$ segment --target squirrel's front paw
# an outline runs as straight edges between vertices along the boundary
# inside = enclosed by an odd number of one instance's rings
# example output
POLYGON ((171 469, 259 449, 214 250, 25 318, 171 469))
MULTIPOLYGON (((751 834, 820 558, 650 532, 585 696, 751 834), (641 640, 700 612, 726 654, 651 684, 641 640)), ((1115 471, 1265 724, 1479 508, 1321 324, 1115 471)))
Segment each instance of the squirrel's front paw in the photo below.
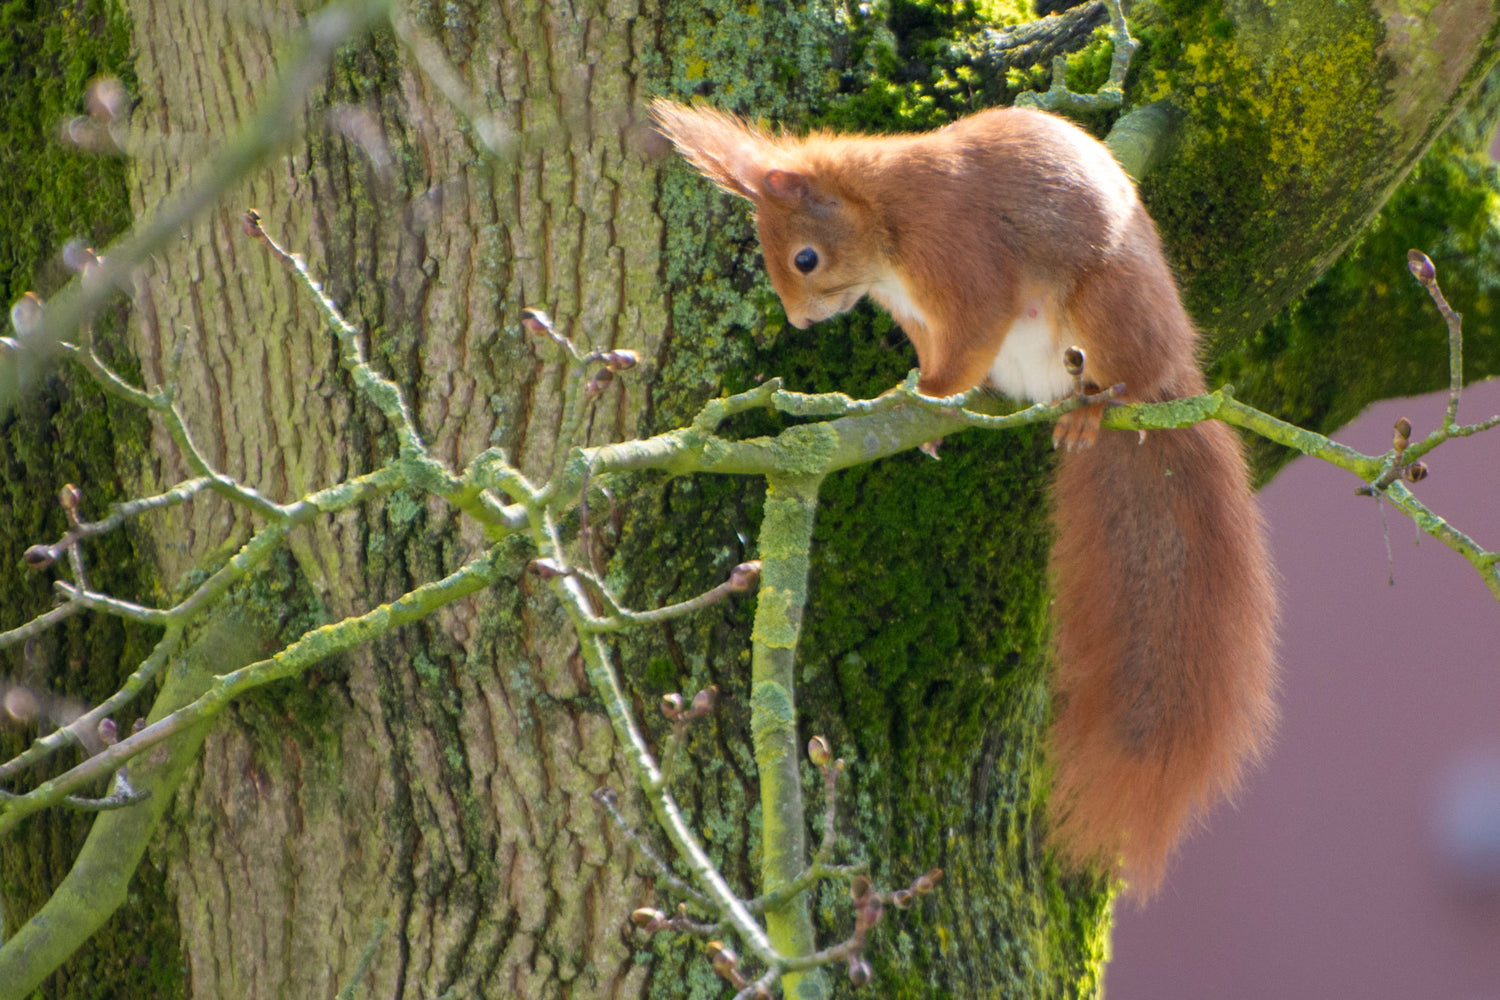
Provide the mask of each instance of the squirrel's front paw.
POLYGON ((1097 440, 1101 425, 1104 408, 1100 405, 1094 404, 1081 407, 1063 414, 1056 422, 1053 433, 1053 444, 1055 449, 1066 451, 1080 451, 1093 445, 1097 440))

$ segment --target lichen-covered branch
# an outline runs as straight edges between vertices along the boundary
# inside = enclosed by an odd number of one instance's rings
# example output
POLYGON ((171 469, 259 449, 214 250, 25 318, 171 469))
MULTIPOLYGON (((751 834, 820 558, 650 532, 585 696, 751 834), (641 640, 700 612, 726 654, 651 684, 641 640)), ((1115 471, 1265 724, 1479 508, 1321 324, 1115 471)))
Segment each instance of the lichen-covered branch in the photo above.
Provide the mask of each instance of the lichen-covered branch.
MULTIPOLYGON (((807 867, 805 820, 801 797, 800 758, 795 691, 796 649, 806 602, 813 525, 822 475, 769 475, 759 546, 763 569, 756 616, 752 630, 751 693, 751 732, 760 780, 762 839, 761 882, 763 891, 773 892, 795 881, 807 867)), ((767 931, 779 953, 793 959, 817 950, 808 897, 804 893, 765 911, 767 931)), ((827 996, 829 987, 821 976, 799 984, 802 975, 788 975, 785 991, 802 997, 827 996)))

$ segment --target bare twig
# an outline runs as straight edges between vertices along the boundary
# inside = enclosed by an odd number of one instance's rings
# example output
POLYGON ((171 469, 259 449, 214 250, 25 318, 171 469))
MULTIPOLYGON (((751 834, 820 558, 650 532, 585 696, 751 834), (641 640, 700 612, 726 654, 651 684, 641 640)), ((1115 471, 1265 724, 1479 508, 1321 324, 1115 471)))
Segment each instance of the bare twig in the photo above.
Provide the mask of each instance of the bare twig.
POLYGON ((257 240, 293 273, 325 314, 343 350, 341 360, 353 378, 356 387, 379 409, 396 431, 402 456, 426 455, 426 450, 400 388, 391 380, 381 375, 369 364, 357 330, 309 272, 301 255, 286 251, 263 227, 259 214, 252 209, 245 212, 243 221, 246 234, 257 240))
POLYGON ((54 561, 76 541, 105 534, 119 528, 127 520, 153 510, 182 504, 213 484, 210 477, 199 477, 180 484, 161 494, 116 504, 105 518, 95 522, 75 521, 63 538, 49 546, 34 546, 33 549, 45 553, 50 561, 54 561))
MULTIPOLYGON (((687 600, 647 611, 635 611, 624 608, 601 580, 593 573, 577 567, 569 567, 566 571, 577 577, 588 581, 602 597, 609 611, 603 616, 591 615, 583 625, 586 631, 616 631, 630 625, 656 624, 682 617, 718 603, 730 596, 752 591, 758 582, 761 565, 758 559, 737 565, 726 580, 708 591, 687 600)), ((554 565, 545 559, 533 562, 533 568, 550 569, 554 565)))
POLYGON ((592 799, 609 813, 616 825, 651 864, 654 871, 672 890, 695 901, 702 906, 711 907, 710 900, 690 884, 677 876, 649 843, 629 823, 619 811, 617 797, 612 789, 603 787, 593 792, 592 799))
POLYGON ((427 76, 470 127, 484 150, 494 157, 503 158, 510 156, 516 145, 516 136, 500 121, 499 117, 481 104, 473 89, 464 83, 458 71, 438 44, 415 24, 402 8, 397 7, 392 18, 392 25, 396 35, 427 76))
POLYGON ((169 627, 152 652, 132 674, 117 692, 108 699, 63 727, 37 739, 26 751, 0 766, 0 779, 6 778, 45 759, 59 750, 71 745, 88 746, 83 734, 94 732, 103 719, 113 714, 136 697, 153 681, 180 646, 183 631, 180 626, 169 627))
POLYGON ((1413 249, 1408 252, 1408 267, 1414 277, 1426 289, 1446 323, 1449 335, 1450 378, 1449 401, 1444 421, 1444 428, 1449 429, 1457 425, 1457 414, 1463 381, 1461 316, 1451 308, 1443 294, 1436 279, 1435 267, 1429 257, 1420 251, 1413 249))

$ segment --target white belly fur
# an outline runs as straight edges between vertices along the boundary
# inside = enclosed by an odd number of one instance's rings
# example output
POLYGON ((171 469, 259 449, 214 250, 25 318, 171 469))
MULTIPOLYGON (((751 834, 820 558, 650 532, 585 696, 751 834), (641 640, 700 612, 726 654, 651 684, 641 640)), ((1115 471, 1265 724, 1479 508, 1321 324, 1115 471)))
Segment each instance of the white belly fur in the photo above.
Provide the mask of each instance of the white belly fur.
MULTIPOLYGON (((1063 346, 1054 334, 1055 322, 1044 300, 1032 299, 1022 311, 1005 336, 1001 349, 989 367, 989 378, 992 385, 1007 396, 1038 402, 1052 402, 1072 393, 1074 380, 1063 367, 1063 346)), ((926 323, 925 317, 905 285, 894 272, 888 272, 868 287, 868 294, 881 305, 900 323, 926 323)))
POLYGON ((1044 307, 1024 309, 1007 333, 998 354, 990 366, 989 377, 992 384, 1007 396, 1038 402, 1051 402, 1070 394, 1073 388, 1073 380, 1063 366, 1063 347, 1054 335, 1054 324, 1044 307))
POLYGON ((921 309, 917 306, 905 284, 895 272, 889 270, 869 286, 868 295, 884 308, 900 324, 916 323, 926 326, 926 319, 921 309))

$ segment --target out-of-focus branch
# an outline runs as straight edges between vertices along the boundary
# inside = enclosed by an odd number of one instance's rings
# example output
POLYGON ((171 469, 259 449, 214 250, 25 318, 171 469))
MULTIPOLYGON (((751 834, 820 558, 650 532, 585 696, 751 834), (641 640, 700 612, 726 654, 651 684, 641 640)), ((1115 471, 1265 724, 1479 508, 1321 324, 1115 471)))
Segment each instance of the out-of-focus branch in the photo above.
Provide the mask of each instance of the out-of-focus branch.
POLYGON ((1123 14, 1121 0, 1104 0, 1110 23, 1110 36, 1114 49, 1109 77, 1096 93, 1084 94, 1070 90, 1066 84, 1066 56, 1054 55, 1052 84, 1046 92, 1027 92, 1018 96, 1015 102, 1017 106, 1037 107, 1046 110, 1074 113, 1119 108, 1123 102, 1123 83, 1135 51, 1139 48, 1139 42, 1131 36, 1123 14))
MULTIPOLYGON (((62 293, 49 300, 37 326, 19 341, 20 351, 0 352, 0 387, 16 384, 2 369, 21 363, 21 354, 45 356, 90 321, 119 290, 132 289, 138 269, 183 232, 193 220, 205 212, 252 173, 268 164, 294 138, 307 96, 325 81, 327 68, 338 47, 390 18, 393 0, 343 0, 311 15, 278 83, 268 89, 261 111, 247 127, 240 129, 219 154, 206 164, 202 177, 163 202, 145 221, 108 250, 92 280, 74 280, 62 293)), ((0 412, 9 410, 15 399, 0 394, 0 412)))

